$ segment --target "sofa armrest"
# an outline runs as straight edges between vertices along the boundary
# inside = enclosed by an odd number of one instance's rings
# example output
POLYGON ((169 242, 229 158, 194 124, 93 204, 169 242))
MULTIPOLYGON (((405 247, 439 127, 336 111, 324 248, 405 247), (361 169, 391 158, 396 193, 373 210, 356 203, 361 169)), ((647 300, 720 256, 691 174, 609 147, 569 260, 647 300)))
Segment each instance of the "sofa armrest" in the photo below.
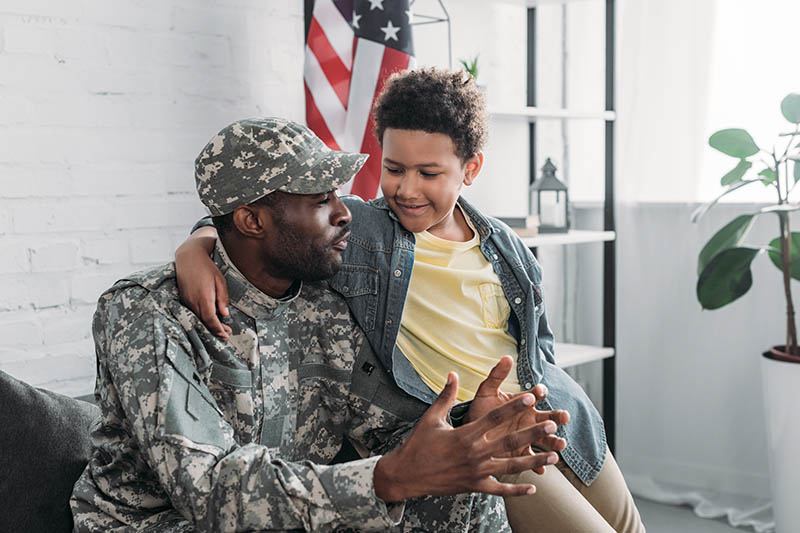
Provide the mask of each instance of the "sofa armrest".
POLYGON ((69 505, 69 499, 73 485, 84 469, 90 456, 90 427, 100 415, 100 408, 90 403, 31 386, 0 371, 0 458, 0 503, 0 531, 46 531, 50 532, 71 531, 73 523, 69 505))

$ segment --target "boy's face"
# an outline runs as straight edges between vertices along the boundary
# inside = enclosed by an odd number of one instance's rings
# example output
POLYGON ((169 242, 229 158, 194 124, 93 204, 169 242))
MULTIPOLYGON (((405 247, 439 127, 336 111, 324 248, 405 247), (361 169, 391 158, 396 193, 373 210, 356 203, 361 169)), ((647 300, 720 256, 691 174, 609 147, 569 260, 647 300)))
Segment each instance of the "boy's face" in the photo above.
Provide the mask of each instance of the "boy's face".
POLYGON ((427 230, 433 234, 443 238, 448 238, 449 233, 458 222, 452 213, 463 184, 470 185, 480 169, 482 158, 477 155, 463 163, 456 154, 454 143, 448 135, 440 133, 429 133, 419 130, 405 130, 388 128, 384 132, 382 142, 382 155, 381 188, 389 206, 407 230, 417 233, 427 230))

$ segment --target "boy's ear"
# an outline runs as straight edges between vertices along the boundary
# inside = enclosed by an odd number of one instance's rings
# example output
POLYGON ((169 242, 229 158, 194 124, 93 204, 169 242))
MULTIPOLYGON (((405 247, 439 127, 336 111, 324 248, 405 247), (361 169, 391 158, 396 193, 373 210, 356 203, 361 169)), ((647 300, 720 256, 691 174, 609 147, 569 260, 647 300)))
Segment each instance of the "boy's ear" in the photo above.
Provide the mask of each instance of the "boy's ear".
POLYGON ((478 152, 466 161, 464 168, 464 177, 463 184, 467 186, 471 185, 478 175, 483 165, 484 156, 482 152, 478 152))

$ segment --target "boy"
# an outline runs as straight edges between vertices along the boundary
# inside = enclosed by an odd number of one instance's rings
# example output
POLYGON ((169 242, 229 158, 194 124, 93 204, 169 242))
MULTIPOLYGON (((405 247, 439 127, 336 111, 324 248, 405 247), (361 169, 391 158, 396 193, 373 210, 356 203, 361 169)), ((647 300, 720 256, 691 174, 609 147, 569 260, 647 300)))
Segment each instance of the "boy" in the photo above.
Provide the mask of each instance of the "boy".
MULTIPOLYGON (((389 369, 397 384, 409 394, 430 404, 444 387, 449 371, 456 371, 462 380, 459 401, 494 393, 498 402, 543 383, 550 395, 538 404, 543 409, 569 411, 571 422, 557 432, 568 441, 558 466, 548 466, 544 475, 536 478, 537 495, 506 499, 509 520, 515 531, 643 531, 644 527, 620 471, 606 447, 602 419, 579 385, 555 365, 552 333, 548 325, 541 293, 541 268, 527 247, 505 224, 484 215, 459 196, 461 187, 471 185, 481 170, 488 126, 483 95, 463 72, 424 69, 399 73, 388 81, 373 110, 377 138, 382 148, 381 198, 366 203, 352 196, 344 199, 354 218, 340 271, 328 283, 343 296, 381 362, 389 369), (488 377, 493 366, 506 354, 515 356, 511 377, 495 392, 480 391, 479 384, 488 377)), ((189 272, 189 257, 200 262, 207 251, 192 245, 190 238, 176 257, 179 278, 189 305, 206 317, 209 328, 225 335, 224 328, 208 310, 214 299, 208 276, 189 272)), ((216 283, 217 301, 225 308, 224 287, 216 283)))

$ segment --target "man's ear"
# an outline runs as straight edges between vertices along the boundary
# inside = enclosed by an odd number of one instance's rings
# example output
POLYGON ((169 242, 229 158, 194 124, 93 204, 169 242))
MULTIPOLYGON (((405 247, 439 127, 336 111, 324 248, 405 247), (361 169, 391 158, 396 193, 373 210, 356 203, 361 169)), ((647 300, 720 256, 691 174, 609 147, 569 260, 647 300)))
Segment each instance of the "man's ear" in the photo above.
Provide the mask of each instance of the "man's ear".
POLYGON ((244 237, 261 238, 266 234, 272 222, 268 208, 259 206, 246 205, 237 207, 233 213, 233 222, 235 227, 244 237))
POLYGON ((464 177, 463 184, 467 186, 471 185, 478 175, 482 167, 484 159, 484 156, 482 152, 478 152, 467 160, 464 166, 464 177))

